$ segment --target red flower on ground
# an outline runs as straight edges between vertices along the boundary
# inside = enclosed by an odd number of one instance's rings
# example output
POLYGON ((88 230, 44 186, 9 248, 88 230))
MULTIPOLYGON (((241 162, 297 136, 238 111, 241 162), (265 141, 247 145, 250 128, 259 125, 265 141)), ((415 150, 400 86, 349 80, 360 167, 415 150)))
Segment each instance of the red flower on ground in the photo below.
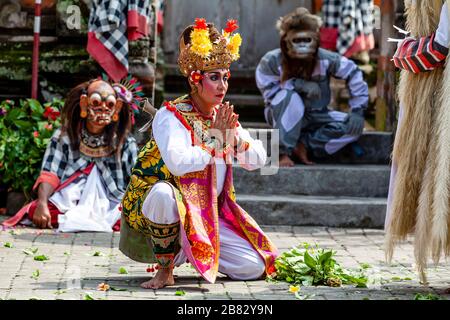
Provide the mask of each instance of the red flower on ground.
POLYGON ((277 270, 276 269, 275 265, 271 265, 270 267, 269 265, 268 271, 268 275, 270 275, 274 273, 276 273, 277 270))
POLYGON ((239 28, 238 23, 237 25, 237 20, 233 19, 231 19, 227 21, 227 26, 224 30, 225 32, 230 33, 231 33, 239 28))
POLYGON ((194 29, 203 30, 207 30, 208 28, 206 21, 204 18, 196 18, 195 20, 195 24, 194 29))
POLYGON ((106 291, 110 290, 110 286, 106 283, 101 283, 97 286, 97 290, 100 291, 106 291))
POLYGON ((47 106, 43 115, 45 118, 50 119, 54 121, 60 116, 60 112, 49 106, 48 108, 47 106))

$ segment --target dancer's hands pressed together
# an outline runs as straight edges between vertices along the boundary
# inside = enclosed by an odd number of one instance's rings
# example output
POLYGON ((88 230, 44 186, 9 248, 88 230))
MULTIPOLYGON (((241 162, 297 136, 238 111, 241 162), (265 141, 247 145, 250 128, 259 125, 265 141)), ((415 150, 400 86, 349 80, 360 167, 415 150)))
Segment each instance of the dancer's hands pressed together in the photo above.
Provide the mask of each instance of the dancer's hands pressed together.
POLYGON ((234 145, 235 137, 234 130, 236 130, 236 125, 238 121, 239 116, 234 111, 234 106, 227 101, 220 106, 211 127, 212 128, 220 131, 221 135, 215 137, 223 144, 227 144, 234 145), (228 130, 228 135, 226 134, 228 130))

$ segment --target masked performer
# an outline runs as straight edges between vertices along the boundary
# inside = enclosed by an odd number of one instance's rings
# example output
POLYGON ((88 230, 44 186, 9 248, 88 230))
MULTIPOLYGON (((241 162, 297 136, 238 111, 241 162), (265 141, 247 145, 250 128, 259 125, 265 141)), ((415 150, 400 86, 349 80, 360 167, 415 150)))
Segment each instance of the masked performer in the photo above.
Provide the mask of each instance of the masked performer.
POLYGON ((218 271, 227 275, 233 279, 248 280, 260 278, 273 264, 277 254, 275 247, 252 218, 236 203, 233 181, 231 159, 236 159, 237 163, 249 171, 264 166, 267 156, 261 141, 252 139, 249 133, 241 127, 231 105, 223 100, 228 88, 229 70, 231 62, 239 58, 240 34, 231 34, 237 27, 235 20, 229 21, 225 30, 221 33, 211 24, 202 19, 196 19, 196 24, 185 29, 180 38, 180 53, 178 61, 182 74, 188 78, 192 93, 166 103, 157 112, 152 124, 153 137, 139 153, 138 160, 132 171, 132 177, 123 201, 123 219, 120 243, 121 251, 134 260, 150 263, 156 262, 159 269, 155 277, 140 286, 155 289, 174 284, 173 268, 188 260, 204 279, 210 282, 215 282, 218 271))
POLYGON ((444 66, 450 42, 449 27, 449 10, 442 0, 423 0, 421 1, 405 1, 407 17, 406 24, 412 35, 400 42, 393 59, 396 66, 403 69, 400 79, 399 90, 400 110, 397 130, 392 159, 392 168, 385 227, 386 231, 386 253, 388 261, 392 259, 394 247, 397 242, 405 240, 408 234, 414 233, 414 254, 422 283, 427 283, 425 271, 428 257, 432 257, 437 264, 442 254, 448 256, 450 252, 450 211, 449 207, 450 177, 450 68, 444 66))
POLYGON ((114 226, 118 229, 120 221, 119 205, 130 177, 131 169, 137 157, 138 150, 135 139, 130 135, 133 114, 132 106, 136 107, 133 92, 138 96, 137 84, 134 79, 128 78, 125 82, 111 85, 109 82, 98 79, 83 83, 72 89, 66 98, 62 112, 62 128, 55 131, 47 147, 42 164, 42 171, 33 188, 38 193, 38 199, 27 205, 14 216, 2 224, 12 226, 20 222, 32 221, 38 228, 47 228, 58 227, 59 231, 71 232, 76 231, 111 231, 114 226))
POLYGON ((280 166, 290 166, 294 164, 290 155, 294 155, 302 162, 306 164, 312 164, 307 155, 309 151, 316 157, 322 157, 335 153, 346 145, 357 140, 363 131, 364 125, 364 111, 368 103, 368 87, 359 68, 350 60, 335 53, 319 48, 319 38, 320 18, 311 14, 304 8, 299 8, 281 18, 277 24, 281 36, 280 47, 265 54, 259 64, 256 71, 256 80, 258 87, 262 93, 266 104, 265 113, 266 121, 275 128, 280 130, 280 166), (331 99, 330 76, 345 80, 350 94, 349 104, 350 108, 350 114, 327 109, 331 99))

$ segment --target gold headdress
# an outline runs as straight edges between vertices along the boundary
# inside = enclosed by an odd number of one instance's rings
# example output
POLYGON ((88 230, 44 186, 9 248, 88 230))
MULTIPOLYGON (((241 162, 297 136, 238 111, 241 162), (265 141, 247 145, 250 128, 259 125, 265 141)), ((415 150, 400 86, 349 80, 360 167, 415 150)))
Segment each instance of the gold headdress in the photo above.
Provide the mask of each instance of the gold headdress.
POLYGON ((198 70, 205 71, 222 68, 229 68, 231 63, 239 59, 239 48, 242 42, 242 39, 239 33, 232 35, 230 34, 238 28, 236 20, 229 20, 225 29, 220 34, 213 24, 206 23, 205 19, 195 18, 195 26, 189 26, 184 30, 180 39, 180 54, 178 60, 179 67, 181 72, 184 76, 189 77, 191 73, 198 70), (189 39, 187 42, 185 36, 189 31, 189 39))

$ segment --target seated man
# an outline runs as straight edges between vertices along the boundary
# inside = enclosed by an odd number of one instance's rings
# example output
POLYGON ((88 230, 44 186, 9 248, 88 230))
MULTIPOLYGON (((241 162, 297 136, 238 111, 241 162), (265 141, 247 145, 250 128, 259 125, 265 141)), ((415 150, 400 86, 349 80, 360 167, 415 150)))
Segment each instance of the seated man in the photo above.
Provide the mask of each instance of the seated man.
MULTIPOLYGON (((132 91, 119 83, 113 84, 97 79, 79 85, 71 90, 66 98, 62 112, 62 128, 55 131, 47 147, 42 164, 42 171, 33 188, 38 194, 38 199, 25 206, 14 216, 2 223, 6 226, 13 226, 20 222, 31 223, 40 228, 49 228, 58 227, 60 231, 70 232, 77 231, 112 231, 113 226, 117 231, 120 220, 119 205, 130 177, 131 169, 137 157, 137 145, 135 139, 130 135, 133 113, 132 108, 135 104, 132 91)), ((132 86, 136 87, 135 81, 132 86)))
POLYGON ((357 140, 364 129, 364 110, 368 104, 368 87, 361 72, 354 62, 338 54, 319 48, 319 30, 321 22, 319 17, 311 14, 304 8, 299 8, 278 20, 277 26, 281 34, 280 48, 270 51, 263 56, 256 70, 256 82, 264 98, 266 106, 265 111, 266 120, 274 129, 279 129, 280 139, 280 166, 290 166, 295 165, 290 156, 295 155, 302 162, 306 164, 312 164, 308 157, 307 152, 311 152, 315 157, 322 157, 335 153, 346 145, 357 140), (350 114, 327 109, 331 98, 330 76, 345 80, 350 94, 349 106, 350 114))

